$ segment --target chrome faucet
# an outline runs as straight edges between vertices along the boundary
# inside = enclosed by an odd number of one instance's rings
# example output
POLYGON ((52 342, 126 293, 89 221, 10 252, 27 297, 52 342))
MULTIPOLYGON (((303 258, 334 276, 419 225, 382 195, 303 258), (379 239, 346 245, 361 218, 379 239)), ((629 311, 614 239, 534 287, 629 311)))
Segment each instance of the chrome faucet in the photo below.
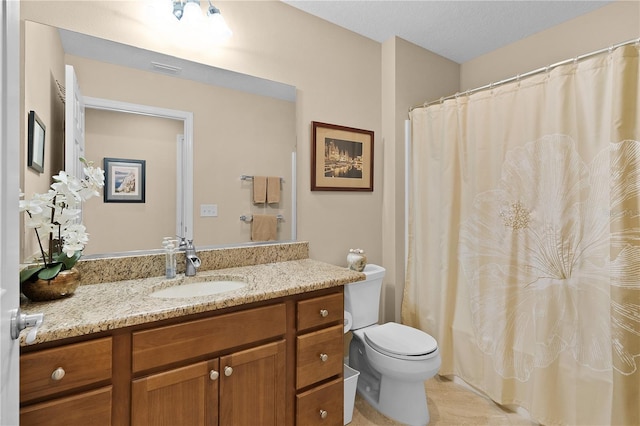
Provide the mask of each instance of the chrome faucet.
POLYGON ((197 255, 195 247, 192 240, 189 240, 184 247, 186 263, 185 270, 185 276, 195 276, 196 274, 197 268, 201 265, 201 261, 197 255))

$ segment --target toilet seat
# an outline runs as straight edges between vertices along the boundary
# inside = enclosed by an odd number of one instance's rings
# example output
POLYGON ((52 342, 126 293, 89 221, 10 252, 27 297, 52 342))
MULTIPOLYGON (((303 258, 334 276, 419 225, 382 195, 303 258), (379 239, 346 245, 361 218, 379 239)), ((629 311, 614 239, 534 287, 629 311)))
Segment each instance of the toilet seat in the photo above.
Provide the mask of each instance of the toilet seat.
POLYGON ((364 339, 368 345, 377 351, 383 354, 394 358, 410 360, 416 361, 428 359, 437 354, 437 342, 432 336, 420 330, 401 324, 391 322, 369 328, 363 330, 364 339))

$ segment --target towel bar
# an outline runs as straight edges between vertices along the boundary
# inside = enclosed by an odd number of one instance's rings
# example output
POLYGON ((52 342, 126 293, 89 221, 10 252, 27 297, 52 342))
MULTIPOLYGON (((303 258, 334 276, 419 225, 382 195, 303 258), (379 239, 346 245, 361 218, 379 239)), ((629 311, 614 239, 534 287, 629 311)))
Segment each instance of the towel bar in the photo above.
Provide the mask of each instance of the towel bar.
MULTIPOLYGON (((240 178, 240 180, 253 180, 254 176, 252 175, 241 175, 240 178)), ((283 182, 285 181, 283 177, 280 177, 280 181, 283 182)))
MULTIPOLYGON (((241 215, 240 218, 240 220, 246 222, 250 222, 253 220, 253 216, 251 215, 241 215)), ((276 217, 278 221, 284 221, 284 216, 280 214, 279 213, 276 217)))

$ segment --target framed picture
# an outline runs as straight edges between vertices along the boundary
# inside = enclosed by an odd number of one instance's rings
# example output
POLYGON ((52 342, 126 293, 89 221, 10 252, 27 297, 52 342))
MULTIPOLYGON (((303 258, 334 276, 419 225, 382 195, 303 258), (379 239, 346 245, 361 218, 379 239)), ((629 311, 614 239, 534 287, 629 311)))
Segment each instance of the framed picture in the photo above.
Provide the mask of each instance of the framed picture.
POLYGON ((27 162, 29 167, 41 174, 44 170, 45 134, 46 127, 34 111, 30 111, 28 115, 28 158, 27 162))
POLYGON ((313 121, 312 129, 311 191, 373 191, 374 141, 374 132, 342 126, 313 121))
POLYGON ((145 160, 120 159, 116 158, 104 158, 105 183, 104 190, 104 202, 118 202, 141 203, 145 203, 145 160))

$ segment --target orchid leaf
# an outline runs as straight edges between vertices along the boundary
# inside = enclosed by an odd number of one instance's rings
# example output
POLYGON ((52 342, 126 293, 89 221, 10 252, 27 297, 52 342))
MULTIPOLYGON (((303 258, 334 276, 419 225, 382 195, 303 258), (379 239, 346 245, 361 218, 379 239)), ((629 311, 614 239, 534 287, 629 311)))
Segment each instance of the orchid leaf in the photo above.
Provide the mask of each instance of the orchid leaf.
POLYGON ((61 262, 64 266, 64 270, 68 270, 72 268, 77 262, 80 258, 82 254, 82 251, 76 251, 73 256, 69 257, 63 252, 54 254, 53 258, 55 262, 61 262))
POLYGON ((38 278, 44 280, 50 280, 56 277, 62 269, 64 265, 62 264, 64 263, 55 263, 43 269, 38 273, 38 278))
POLYGON ((32 267, 26 268, 20 271, 20 282, 21 284, 30 280, 38 273, 44 268, 41 266, 34 266, 36 267, 32 267))

